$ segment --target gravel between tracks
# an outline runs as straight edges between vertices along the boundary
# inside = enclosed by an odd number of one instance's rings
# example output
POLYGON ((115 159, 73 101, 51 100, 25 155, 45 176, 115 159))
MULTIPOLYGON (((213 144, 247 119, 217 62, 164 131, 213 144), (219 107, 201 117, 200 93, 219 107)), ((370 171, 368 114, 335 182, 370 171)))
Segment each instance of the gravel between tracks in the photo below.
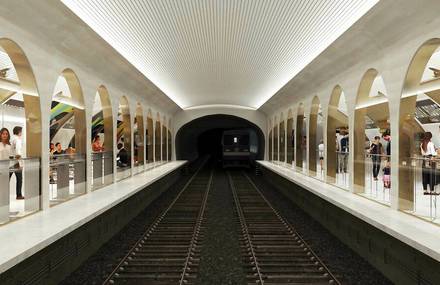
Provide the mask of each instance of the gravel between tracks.
POLYGON ((208 207, 206 215, 207 223, 205 230, 205 234, 204 245, 202 249, 201 261, 197 284, 246 284, 245 274, 242 266, 240 253, 239 234, 240 229, 235 222, 234 213, 235 208, 228 180, 225 171, 221 170, 216 170, 213 180, 213 183, 207 203, 208 207))
MULTIPOLYGON (((216 170, 207 208, 204 247, 203 245, 197 284, 246 284, 244 271, 241 260, 239 244, 239 229, 234 216, 235 207, 225 171, 216 170)), ((256 177, 249 173, 252 178, 275 208, 292 224, 335 275, 340 276, 343 284, 392 284, 379 272, 304 212, 298 208, 266 182, 263 177, 256 177)), ((146 229, 172 200, 187 180, 182 179, 154 202, 88 259, 84 264, 64 280, 61 284, 65 285, 76 284, 101 284, 107 275, 146 229)))
POLYGON ((306 213, 296 206, 288 199, 271 186, 268 182, 264 180, 264 176, 256 176, 249 172, 248 175, 255 183, 273 206, 283 217, 289 221, 319 257, 340 280, 344 284, 373 284, 377 285, 386 284, 392 284, 388 279, 361 257, 338 239, 306 213))

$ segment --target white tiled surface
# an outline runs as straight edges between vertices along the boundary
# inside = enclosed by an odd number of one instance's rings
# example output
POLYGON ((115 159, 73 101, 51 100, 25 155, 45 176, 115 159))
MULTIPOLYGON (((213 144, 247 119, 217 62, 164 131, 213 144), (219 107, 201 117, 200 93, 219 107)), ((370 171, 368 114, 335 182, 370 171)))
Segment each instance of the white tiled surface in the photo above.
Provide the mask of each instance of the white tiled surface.
POLYGON ((104 187, 100 189, 74 199, 30 216, 0 227, 0 274, 40 250, 86 223, 159 179, 186 163, 185 161, 173 161, 130 178, 104 187))
POLYGON ((344 191, 337 187, 317 180, 300 173, 281 165, 276 165, 267 161, 258 161, 259 164, 277 173, 281 176, 289 180, 320 197, 357 217, 422 252, 440 262, 440 227, 399 211, 361 197, 352 193, 344 191))

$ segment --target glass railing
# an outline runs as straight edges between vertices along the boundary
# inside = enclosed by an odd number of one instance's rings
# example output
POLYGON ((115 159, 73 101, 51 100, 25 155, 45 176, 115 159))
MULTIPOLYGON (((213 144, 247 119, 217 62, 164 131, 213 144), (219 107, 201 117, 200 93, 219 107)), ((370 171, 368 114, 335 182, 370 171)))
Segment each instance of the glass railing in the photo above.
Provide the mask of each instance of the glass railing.
POLYGON ((349 181, 350 177, 349 170, 349 166, 348 162, 349 158, 349 152, 337 151, 336 152, 336 175, 335 184, 338 186, 348 190, 349 186, 349 181))
POLYGON ((440 157, 426 157, 418 156, 405 159, 400 167, 401 170, 405 176, 405 183, 399 182, 402 184, 399 188, 400 202, 400 208, 405 211, 436 223, 440 223, 440 218, 437 211, 437 200, 439 199, 440 191, 440 157))
POLYGON ((374 154, 366 153, 364 157, 364 185, 358 183, 362 185, 354 185, 359 187, 358 193, 366 197, 377 201, 381 203, 389 205, 390 203, 391 177, 390 155, 374 154))
POLYGON ((40 210, 40 201, 41 197, 40 184, 40 158, 22 158, 16 159, 0 160, 0 224, 6 223, 10 221, 40 210))
POLYGON ((324 152, 320 152, 318 149, 316 152, 316 178, 321 179, 319 180, 324 180, 324 152), (322 161, 321 159, 322 157, 322 161))
POLYGON ((92 190, 98 189, 113 182, 113 151, 106 151, 104 152, 93 152, 91 156, 92 168, 92 190))
POLYGON ((80 195, 86 193, 86 168, 85 155, 81 154, 62 154, 60 155, 54 155, 50 157, 49 171, 50 191, 50 204, 53 205, 63 202, 80 195))

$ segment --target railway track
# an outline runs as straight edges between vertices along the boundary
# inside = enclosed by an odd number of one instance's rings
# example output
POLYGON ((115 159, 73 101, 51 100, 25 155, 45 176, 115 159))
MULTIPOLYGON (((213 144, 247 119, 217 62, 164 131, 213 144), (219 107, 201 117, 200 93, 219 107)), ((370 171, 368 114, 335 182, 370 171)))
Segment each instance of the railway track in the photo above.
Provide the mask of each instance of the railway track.
POLYGON ((240 245, 243 264, 246 266, 245 270, 248 284, 340 284, 340 283, 291 225, 276 211, 249 177, 243 173, 228 173, 229 182, 233 194, 237 216, 241 229, 240 245))
POLYGON ((203 243, 204 215, 213 175, 213 169, 208 170, 202 165, 188 181, 173 201, 142 235, 141 237, 127 253, 104 282, 103 284, 149 284, 153 285, 172 284, 192 284, 196 280, 200 258, 200 249, 203 243))

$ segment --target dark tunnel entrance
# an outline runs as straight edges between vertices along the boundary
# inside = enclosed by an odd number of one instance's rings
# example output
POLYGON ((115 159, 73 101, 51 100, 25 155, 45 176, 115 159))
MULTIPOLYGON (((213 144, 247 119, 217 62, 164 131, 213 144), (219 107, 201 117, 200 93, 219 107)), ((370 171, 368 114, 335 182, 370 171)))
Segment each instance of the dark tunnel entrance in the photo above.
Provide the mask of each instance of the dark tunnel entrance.
POLYGON ((224 131, 235 130, 242 130, 249 131, 250 141, 250 151, 253 158, 261 160, 264 158, 264 134, 258 126, 251 122, 242 118, 230 115, 208 115, 194 120, 186 124, 179 129, 176 135, 176 158, 179 160, 187 160, 192 161, 203 155, 209 154, 213 158, 219 161, 222 159, 222 135, 224 131))

